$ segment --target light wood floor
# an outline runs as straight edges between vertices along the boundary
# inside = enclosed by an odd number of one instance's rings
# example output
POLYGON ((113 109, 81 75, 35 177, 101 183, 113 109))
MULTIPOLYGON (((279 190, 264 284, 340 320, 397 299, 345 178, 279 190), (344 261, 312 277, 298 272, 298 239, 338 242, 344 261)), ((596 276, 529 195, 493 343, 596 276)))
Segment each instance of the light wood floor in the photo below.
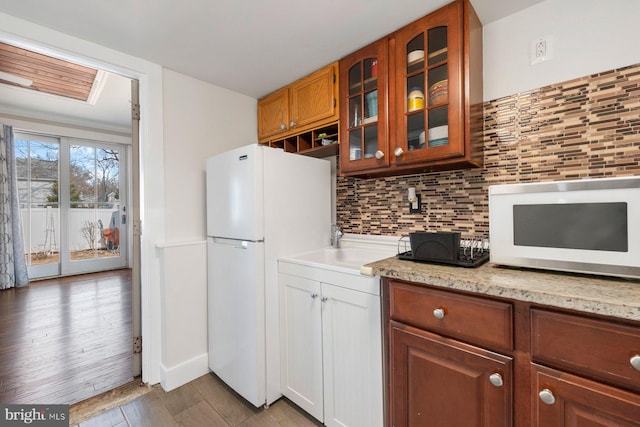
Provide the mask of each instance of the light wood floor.
MULTIPOLYGON (((208 374, 170 392, 165 392, 159 387, 155 387, 149 392, 128 402, 115 407, 85 421, 80 421, 76 427, 175 427, 179 426, 208 427, 313 427, 322 425, 285 398, 278 400, 267 409, 257 409, 240 397, 213 374, 208 374)), ((72 407, 72 421, 74 412, 72 407)))
POLYGON ((37 281, 27 287, 0 290, 0 402, 7 404, 72 404, 96 395, 132 380, 132 332, 131 271, 126 269, 86 275, 37 281))

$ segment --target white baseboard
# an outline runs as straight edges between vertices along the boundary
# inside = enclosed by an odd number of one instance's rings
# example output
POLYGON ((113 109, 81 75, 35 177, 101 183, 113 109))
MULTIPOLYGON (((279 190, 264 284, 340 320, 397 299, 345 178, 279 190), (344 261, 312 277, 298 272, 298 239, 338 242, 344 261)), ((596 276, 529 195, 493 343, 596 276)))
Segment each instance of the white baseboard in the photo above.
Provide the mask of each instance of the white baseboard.
POLYGON ((189 382, 205 374, 209 373, 208 362, 208 353, 203 354, 198 356, 170 368, 168 368, 161 364, 161 385, 164 391, 168 392, 189 382))

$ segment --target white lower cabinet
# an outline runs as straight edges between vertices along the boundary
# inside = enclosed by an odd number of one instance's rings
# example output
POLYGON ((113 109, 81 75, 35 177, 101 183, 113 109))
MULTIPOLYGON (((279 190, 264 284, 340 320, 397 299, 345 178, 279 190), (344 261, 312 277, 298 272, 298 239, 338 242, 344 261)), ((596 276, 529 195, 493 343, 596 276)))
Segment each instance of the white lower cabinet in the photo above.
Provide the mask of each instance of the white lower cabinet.
POLYGON ((320 282, 294 276, 279 274, 280 307, 281 375, 281 393, 317 419, 323 421, 323 375, 321 297, 321 287, 320 282))
MULTIPOLYGON (((370 427, 383 425, 383 399, 381 330, 379 286, 368 284, 365 289, 376 293, 364 292, 347 287, 289 274, 279 273, 281 346, 281 388, 284 395, 327 426, 357 426, 370 427)), ((378 278, 344 275, 335 281, 350 280, 357 283, 364 280, 379 282, 378 278)))

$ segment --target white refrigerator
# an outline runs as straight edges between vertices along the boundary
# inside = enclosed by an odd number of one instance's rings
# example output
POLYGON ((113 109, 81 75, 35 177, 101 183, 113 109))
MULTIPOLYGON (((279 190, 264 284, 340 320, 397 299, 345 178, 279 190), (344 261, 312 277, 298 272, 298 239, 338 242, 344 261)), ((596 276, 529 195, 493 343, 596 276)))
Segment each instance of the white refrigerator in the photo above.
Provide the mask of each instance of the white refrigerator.
POLYGON ((207 214, 208 286, 208 346, 209 368, 240 395, 257 407, 272 403, 280 397, 279 317, 278 298, 278 271, 277 260, 279 256, 325 247, 330 244, 331 219, 331 178, 330 163, 326 160, 308 157, 254 144, 229 151, 208 159, 206 175, 207 214))

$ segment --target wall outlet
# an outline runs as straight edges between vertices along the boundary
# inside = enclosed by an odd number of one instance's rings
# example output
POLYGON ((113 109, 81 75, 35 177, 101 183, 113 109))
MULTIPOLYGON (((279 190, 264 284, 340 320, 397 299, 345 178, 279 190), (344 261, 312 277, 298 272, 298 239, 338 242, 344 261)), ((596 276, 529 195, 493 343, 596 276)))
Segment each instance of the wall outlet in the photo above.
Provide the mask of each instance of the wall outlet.
POLYGON ((541 39, 536 42, 535 47, 535 55, 537 59, 544 58, 546 55, 546 41, 545 39, 541 39))
POLYGON ((416 195, 416 199, 415 203, 409 203, 409 212, 412 213, 421 213, 422 209, 421 196, 420 194, 416 195))
POLYGON ((542 37, 538 38, 531 41, 530 50, 530 64, 532 65, 551 60, 553 57, 553 39, 551 35, 549 35, 542 37))

